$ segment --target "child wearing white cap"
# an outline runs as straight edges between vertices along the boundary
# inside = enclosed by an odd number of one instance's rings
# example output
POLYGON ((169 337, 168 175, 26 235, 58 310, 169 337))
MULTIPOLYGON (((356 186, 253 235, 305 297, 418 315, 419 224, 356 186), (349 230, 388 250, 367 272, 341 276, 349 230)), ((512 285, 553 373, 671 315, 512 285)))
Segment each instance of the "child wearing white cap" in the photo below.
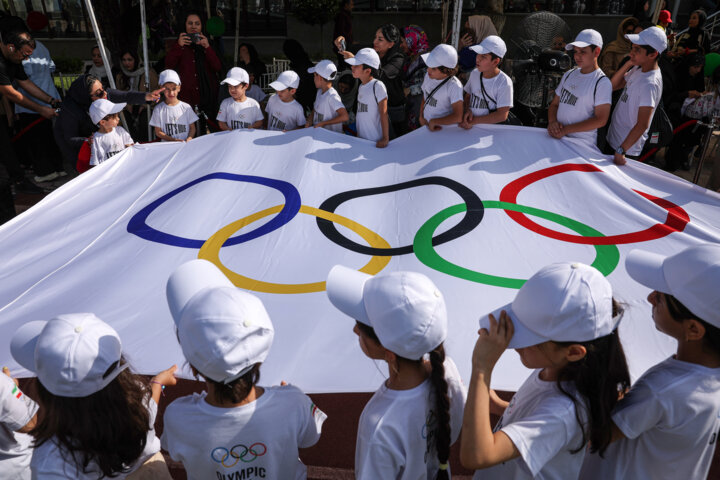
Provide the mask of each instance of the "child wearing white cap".
POLYGON ((387 111, 387 89, 383 83, 375 78, 381 63, 377 52, 371 48, 363 48, 354 56, 345 60, 350 66, 353 77, 359 79, 361 84, 358 89, 356 121, 358 137, 376 142, 376 147, 383 148, 389 144, 389 123, 387 111))
POLYGON ((29 322, 20 327, 12 337, 10 347, 13 358, 22 366, 37 375, 38 402, 43 413, 30 433, 34 438, 34 451, 31 463, 32 478, 69 478, 83 480, 95 480, 102 477, 125 478, 132 473, 150 478, 171 479, 160 451, 160 442, 153 429, 162 387, 177 383, 174 377, 175 365, 152 378, 150 387, 139 377, 131 373, 123 357, 120 338, 114 329, 91 313, 61 315, 50 320, 29 322))
POLYGON ((636 158, 640 155, 648 135, 648 131, 656 108, 660 102, 663 89, 663 80, 658 64, 659 57, 667 47, 667 38, 664 31, 658 27, 654 26, 644 30, 638 34, 628 34, 624 37, 631 42, 630 60, 617 70, 611 79, 613 90, 624 89, 613 111, 607 136, 608 148, 605 153, 614 155, 614 164, 624 165, 627 157, 636 158))
POLYGON ((501 38, 495 35, 489 35, 478 45, 469 48, 476 53, 476 68, 471 73, 468 81, 464 88, 463 118, 459 125, 467 130, 476 124, 495 124, 505 122, 513 105, 513 89, 512 80, 503 72, 499 68, 499 64, 502 60, 507 50, 505 43, 501 38))
POLYGON ((322 127, 335 132, 342 132, 342 124, 349 119, 348 113, 337 91, 333 88, 332 83, 337 74, 337 67, 329 60, 322 60, 313 67, 309 68, 308 73, 314 74, 314 84, 317 89, 316 98, 311 112, 306 123, 306 127, 314 126, 315 128, 322 127))
POLYGON ((626 269, 631 278, 651 289, 648 300, 652 305, 652 318, 658 330, 676 339, 678 343, 676 354, 651 368, 640 377, 618 403, 612 415, 614 442, 605 453, 604 459, 594 456, 587 456, 581 479, 646 478, 656 480, 707 479, 720 431, 720 296, 717 289, 720 284, 720 245, 707 243, 691 247, 668 257, 656 253, 634 250, 626 257, 626 269))
POLYGON ((221 130, 253 129, 262 128, 264 117, 259 104, 255 99, 247 97, 246 94, 250 82, 248 72, 239 67, 233 67, 228 73, 227 78, 222 81, 221 84, 227 84, 230 97, 225 99, 221 102, 217 116, 218 123, 221 130))
POLYGON ((30 480, 31 476, 30 464, 33 451, 32 446, 32 437, 26 434, 36 426, 38 405, 21 391, 16 380, 11 378, 9 369, 3 366, 3 371, 0 375, 0 470, 5 478, 16 480, 30 480))
POLYGON ((293 71, 289 70, 281 73, 275 81, 269 84, 277 93, 271 96, 268 101, 266 106, 267 120, 267 129, 272 130, 287 131, 304 127, 306 120, 303 108, 295 99, 295 94, 299 85, 300 79, 299 75, 293 71))
POLYGON ((167 407, 164 417, 163 446, 174 460, 182 462, 189 479, 297 479, 306 478, 306 469, 298 458, 298 449, 313 446, 319 439, 325 416, 301 390, 293 386, 263 387, 257 385, 260 375, 260 366, 269 353, 274 334, 273 326, 260 299, 235 287, 217 267, 208 261, 195 259, 182 265, 173 272, 167 283, 167 298, 181 348, 194 374, 205 379, 206 391, 177 399, 167 407))
POLYGON ((149 125, 154 127, 154 134, 163 141, 188 141, 195 137, 196 131, 195 121, 199 120, 192 107, 187 103, 179 100, 178 96, 181 89, 181 82, 178 74, 173 70, 164 70, 159 77, 159 85, 164 88, 163 101, 154 108, 149 125))
POLYGON ((453 125, 461 122, 463 113, 463 88, 461 82, 456 78, 458 57, 457 52, 454 47, 446 44, 440 44, 429 53, 420 56, 428 68, 421 87, 423 94, 423 102, 421 106, 419 120, 421 125, 426 125, 430 131, 436 131, 441 129, 443 125, 453 125))
POLYGON ((616 330, 623 310, 613 298, 610 282, 595 268, 580 263, 558 263, 542 268, 524 284, 511 304, 505 305, 496 321, 497 312, 481 319, 479 335, 473 354, 471 379, 463 424, 460 459, 465 467, 478 469, 474 479, 577 479, 587 447, 602 454, 610 443, 611 433, 610 413, 619 396, 629 385, 630 380, 624 354, 616 330), (535 369, 509 402, 502 401, 490 388, 492 369, 506 348, 515 348, 524 366, 535 369), (502 415, 494 430, 490 426, 490 413, 502 415))
POLYGON ((612 98, 612 83, 599 67, 598 58, 602 49, 603 41, 599 32, 591 29, 580 31, 574 41, 565 46, 565 50, 572 50, 577 67, 565 73, 555 91, 555 95, 548 109, 548 134, 555 138, 569 137, 578 139, 594 148, 597 144, 597 129, 603 127, 608 122, 612 98))
POLYGON ((358 335, 361 350, 369 358, 388 362, 389 377, 367 403, 359 420, 355 458, 355 477, 360 480, 393 479, 449 479, 449 448, 459 436, 466 393, 454 362, 446 356, 443 343, 447 335, 447 315, 443 295, 427 276, 412 272, 398 272, 374 277, 342 266, 334 266, 327 277, 327 294, 333 306, 357 321, 353 330, 358 335))
POLYGON ((89 165, 94 166, 99 165, 113 156, 119 153, 126 148, 131 146, 134 142, 129 134, 123 127, 119 126, 119 114, 125 107, 127 103, 120 103, 116 104, 104 99, 98 99, 93 102, 90 107, 89 112, 91 119, 98 127, 98 131, 92 135, 91 144, 91 155, 89 165))

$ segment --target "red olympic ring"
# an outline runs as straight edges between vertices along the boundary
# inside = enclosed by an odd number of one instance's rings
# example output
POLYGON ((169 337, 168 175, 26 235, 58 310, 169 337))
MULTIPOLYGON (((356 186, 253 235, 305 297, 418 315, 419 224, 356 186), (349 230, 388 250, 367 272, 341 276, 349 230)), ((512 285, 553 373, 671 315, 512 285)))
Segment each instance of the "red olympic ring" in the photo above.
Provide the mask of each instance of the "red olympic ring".
MULTIPOLYGON (((522 212, 505 210, 506 214, 516 222, 526 228, 544 236, 558 240, 572 243, 592 245, 611 245, 635 243, 658 239, 675 232, 681 232, 690 221, 690 217, 683 208, 667 200, 633 189, 638 194, 666 210, 668 214, 664 223, 658 223, 645 230, 624 234, 605 236, 583 236, 559 232, 540 225, 526 217, 522 212)), ((517 196, 524 188, 538 181, 551 176, 568 171, 591 172, 602 172, 601 169, 591 164, 562 164, 532 172, 509 183, 502 190, 499 197, 500 201, 517 204, 517 196)))

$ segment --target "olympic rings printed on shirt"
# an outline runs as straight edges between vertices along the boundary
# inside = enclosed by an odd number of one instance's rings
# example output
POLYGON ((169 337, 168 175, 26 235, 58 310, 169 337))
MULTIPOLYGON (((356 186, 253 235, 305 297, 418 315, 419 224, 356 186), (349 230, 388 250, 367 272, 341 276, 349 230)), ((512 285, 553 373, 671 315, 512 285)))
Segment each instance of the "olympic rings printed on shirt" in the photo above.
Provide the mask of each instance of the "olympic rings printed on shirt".
POLYGON ((177 236, 159 231, 149 226, 146 222, 149 215, 162 204, 183 191, 202 182, 213 179, 220 179, 259 184, 273 188, 281 192, 285 198, 284 208, 276 217, 254 230, 233 238, 227 239, 226 246, 237 245, 272 232, 288 223, 298 212, 301 202, 299 193, 293 185, 285 181, 255 176, 232 174, 224 172, 216 172, 204 176, 183 185, 155 200, 135 214, 128 223, 127 231, 147 240, 168 245, 189 248, 201 248, 205 241, 177 236))
MULTIPOLYGON (((440 256, 435 249, 431 241, 433 233, 442 222, 454 215, 465 211, 466 204, 459 204, 445 209, 431 217, 417 232, 413 244, 416 257, 425 265, 435 270, 452 276, 479 283, 501 287, 519 289, 527 280, 491 275, 471 270, 452 263, 440 256)), ((600 232, 575 220, 550 212, 531 207, 510 203, 495 201, 483 201, 484 207, 492 209, 503 209, 507 212, 521 212, 540 217, 564 226, 582 235, 588 235, 603 236, 600 232)), ((596 258, 591 265, 607 276, 614 270, 619 262, 620 255, 617 247, 613 245, 595 245, 596 258)))
MULTIPOLYGON (((353 199, 399 191, 419 186, 432 185, 437 185, 446 187, 458 194, 467 206, 465 216, 459 223, 443 233, 432 239, 432 245, 436 246, 458 238, 473 230, 482 221, 484 210, 482 201, 471 189, 460 183, 445 177, 426 177, 392 185, 354 190, 343 192, 330 197, 321 204, 319 209, 333 213, 341 204, 353 199)), ((382 256, 395 256, 413 253, 413 245, 388 248, 378 248, 359 244, 342 235, 333 223, 318 216, 317 223, 320 230, 328 239, 341 246, 357 253, 382 256)))
MULTIPOLYGON (((675 232, 682 232, 690 220, 689 216, 683 208, 669 201, 637 190, 632 190, 640 195, 668 211, 665 222, 656 224, 645 230, 625 234, 605 236, 582 236, 563 233, 542 226, 527 218, 522 212, 506 210, 507 215, 522 226, 542 235, 558 240, 574 243, 593 245, 612 245, 642 242, 661 238, 675 232)), ((589 172, 604 172, 593 164, 562 164, 530 173, 511 182, 504 187, 499 197, 500 201, 515 204, 519 193, 526 187, 542 179, 561 173, 570 171, 589 172)))
POLYGON ((267 453, 267 448, 263 443, 257 442, 248 447, 242 444, 238 444, 234 446, 229 450, 223 447, 217 447, 211 451, 211 458, 216 462, 222 464, 225 468, 230 468, 236 465, 240 461, 247 463, 251 462, 267 453), (226 460, 231 457, 234 459, 234 463, 226 463, 226 460), (242 448, 242 453, 237 453, 237 448, 242 448), (218 457, 218 452, 223 454, 222 456, 218 457), (252 456, 246 459, 249 453, 252 456), (259 451, 260 447, 262 448, 262 452, 259 451))
MULTIPOLYGON (((223 265, 219 258, 220 249, 231 235, 247 225, 282 210, 284 206, 278 205, 250 215, 225 226, 208 239, 200 250, 198 257, 212 262, 221 270, 235 286, 249 290, 269 293, 288 294, 319 292, 325 290, 325 281, 299 284, 283 284, 267 282, 250 278, 234 272, 223 265)), ((337 223, 355 232, 375 248, 386 249, 390 247, 387 241, 379 235, 358 223, 339 215, 303 205, 299 209, 300 213, 311 215, 337 223)), ((373 275, 379 273, 392 259, 388 256, 373 256, 369 262, 358 271, 373 275)))

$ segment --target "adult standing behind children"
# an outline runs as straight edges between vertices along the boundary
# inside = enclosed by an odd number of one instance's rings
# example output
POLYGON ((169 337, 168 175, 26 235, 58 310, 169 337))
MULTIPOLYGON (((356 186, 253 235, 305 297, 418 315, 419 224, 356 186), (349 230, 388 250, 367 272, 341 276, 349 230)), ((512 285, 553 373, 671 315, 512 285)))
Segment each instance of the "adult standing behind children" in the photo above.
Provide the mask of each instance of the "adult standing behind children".
POLYGON ((626 269, 631 278, 652 290, 647 299, 652 305, 652 319, 657 329, 677 340, 677 352, 642 375, 618 403, 612 414, 613 442, 602 458, 594 455, 586 457, 580 478, 591 480, 627 478, 660 480, 707 479, 720 431, 720 315, 720 297, 716 291, 720 281, 720 245, 707 243, 690 247, 671 256, 636 250, 631 251, 626 259, 626 269))
POLYGON ((619 67, 622 61, 629 53, 632 45, 625 37, 625 35, 635 33, 635 29, 638 25, 638 20, 633 17, 629 17, 622 20, 618 27, 616 39, 607 45, 602 52, 598 60, 598 64, 605 74, 610 78, 612 77, 619 67))
POLYGON ((597 129, 603 127, 607 122, 610 114, 612 91, 612 83, 599 67, 597 59, 602 48, 602 37, 598 31, 587 29, 580 32, 574 41, 566 45, 566 50, 572 50, 577 67, 565 73, 555 91, 555 95, 548 109, 548 133, 555 138, 569 137, 580 140, 593 148, 597 145, 597 129))
POLYGON ((296 101, 294 97, 300 82, 300 77, 296 72, 289 70, 281 73, 275 81, 270 83, 270 87, 274 89, 277 93, 269 97, 266 107, 267 119, 267 129, 272 130, 287 131, 304 127, 306 120, 304 113, 303 107, 296 101))
POLYGON ((260 106, 256 100, 245 95, 250 83, 249 75, 245 70, 239 67, 234 67, 228 72, 228 76, 220 83, 228 85, 228 90, 231 96, 223 101, 220 106, 217 117, 218 122, 221 130, 233 130, 242 129, 261 128, 263 123, 264 118, 260 106))
POLYGON ((459 126, 468 129, 477 124, 493 124, 505 122, 513 105, 513 89, 512 80, 503 72, 499 68, 499 64, 502 60, 507 50, 505 43, 500 37, 492 35, 487 37, 478 45, 469 48, 476 53, 476 68, 471 73, 468 81, 464 88, 463 116, 459 126))
POLYGON ((349 116, 347 111, 337 91, 332 87, 332 83, 337 74, 337 67, 329 60, 322 60, 313 67, 308 69, 308 73, 313 73, 314 82, 317 89, 316 98, 311 112, 306 123, 306 127, 313 126, 316 128, 322 127, 335 132, 342 132, 342 124, 348 120, 349 116))
POLYGON ((150 123, 154 128, 155 135, 163 141, 188 141, 195 137, 196 129, 195 123, 198 119, 192 107, 178 98, 181 91, 181 81, 177 73, 172 70, 164 70, 159 77, 159 83, 163 88, 164 101, 158 104, 153 111, 150 123))
POLYGON ((461 123, 463 112, 463 88, 461 82, 456 78, 458 57, 455 48, 446 44, 442 44, 435 47, 430 53, 420 56, 428 67, 426 75, 422 85, 424 99, 420 112, 420 125, 426 125, 430 131, 436 131, 441 129, 443 125, 451 125, 461 123))
POLYGON ((387 146, 389 141, 389 129, 387 109, 387 90, 382 82, 374 78, 380 65, 380 59, 376 51, 370 48, 362 48, 355 57, 345 60, 351 67, 353 77, 359 79, 361 83, 358 90, 356 122, 358 137, 376 142, 376 147, 383 148, 387 146))
POLYGON ((637 34, 625 35, 632 44, 630 59, 612 77, 613 90, 625 88, 613 112, 607 137, 608 147, 604 153, 614 155, 614 164, 625 165, 627 157, 636 158, 641 152, 647 138, 648 132, 655 109, 660 102, 663 88, 662 76, 658 64, 658 57, 667 48, 667 39, 665 33, 659 27, 650 27, 637 34))
POLYGON ((207 391, 179 398, 170 404, 165 412, 162 444, 173 459, 182 462, 191 480, 218 478, 285 480, 307 478, 306 469, 298 457, 298 449, 312 446, 319 440, 323 423, 327 417, 299 388, 290 385, 265 387, 258 385, 261 366, 269 354, 274 336, 274 327, 260 299, 235 287, 217 267, 208 261, 195 259, 182 265, 173 272, 167 283, 167 299, 181 349, 194 375, 203 377, 207 391))

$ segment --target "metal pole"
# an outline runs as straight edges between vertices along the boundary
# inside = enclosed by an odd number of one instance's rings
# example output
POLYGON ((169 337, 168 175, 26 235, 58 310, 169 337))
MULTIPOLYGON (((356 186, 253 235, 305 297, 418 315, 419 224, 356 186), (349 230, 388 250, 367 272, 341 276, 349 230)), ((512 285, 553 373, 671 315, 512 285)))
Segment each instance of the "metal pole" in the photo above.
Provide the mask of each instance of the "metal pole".
POLYGON ((233 66, 236 66, 238 64, 239 44, 239 32, 240 18, 241 0, 238 0, 236 6, 235 29, 235 33, 234 56, 234 62, 233 66))
MULTIPOLYGON (((698 184, 706 156, 708 152, 708 149, 713 130, 718 127, 713 120, 710 124, 701 124, 705 128, 707 128, 707 132, 703 136, 704 140, 702 146, 702 152, 692 181, 694 184, 698 184)), ((698 126, 702 123, 698 121, 698 126)))
MULTIPOLYGON (((109 61, 104 45, 91 2, 91 0, 85 0, 85 3, 98 45, 104 64, 110 86, 112 89, 116 89, 115 80, 112 75, 111 69, 109 65, 109 61)), ((129 132, 129 129, 124 116, 121 112, 120 116, 124 129, 129 132)))
MULTIPOLYGON (((145 80, 145 86, 146 92, 150 92, 149 59, 147 41, 147 28, 146 19, 145 0, 140 0, 141 26, 142 43, 145 80)), ((146 108, 147 120, 148 120, 147 129, 148 141, 152 141, 152 129, 150 125, 151 114, 149 106, 146 108)))
MULTIPOLYGON (((451 43, 450 43, 453 47, 458 48, 459 37, 461 26, 460 28, 461 23, 462 13, 463 0, 455 0, 453 15, 452 32, 451 43)), ((479 39, 477 39, 477 40, 479 44, 479 39)))

